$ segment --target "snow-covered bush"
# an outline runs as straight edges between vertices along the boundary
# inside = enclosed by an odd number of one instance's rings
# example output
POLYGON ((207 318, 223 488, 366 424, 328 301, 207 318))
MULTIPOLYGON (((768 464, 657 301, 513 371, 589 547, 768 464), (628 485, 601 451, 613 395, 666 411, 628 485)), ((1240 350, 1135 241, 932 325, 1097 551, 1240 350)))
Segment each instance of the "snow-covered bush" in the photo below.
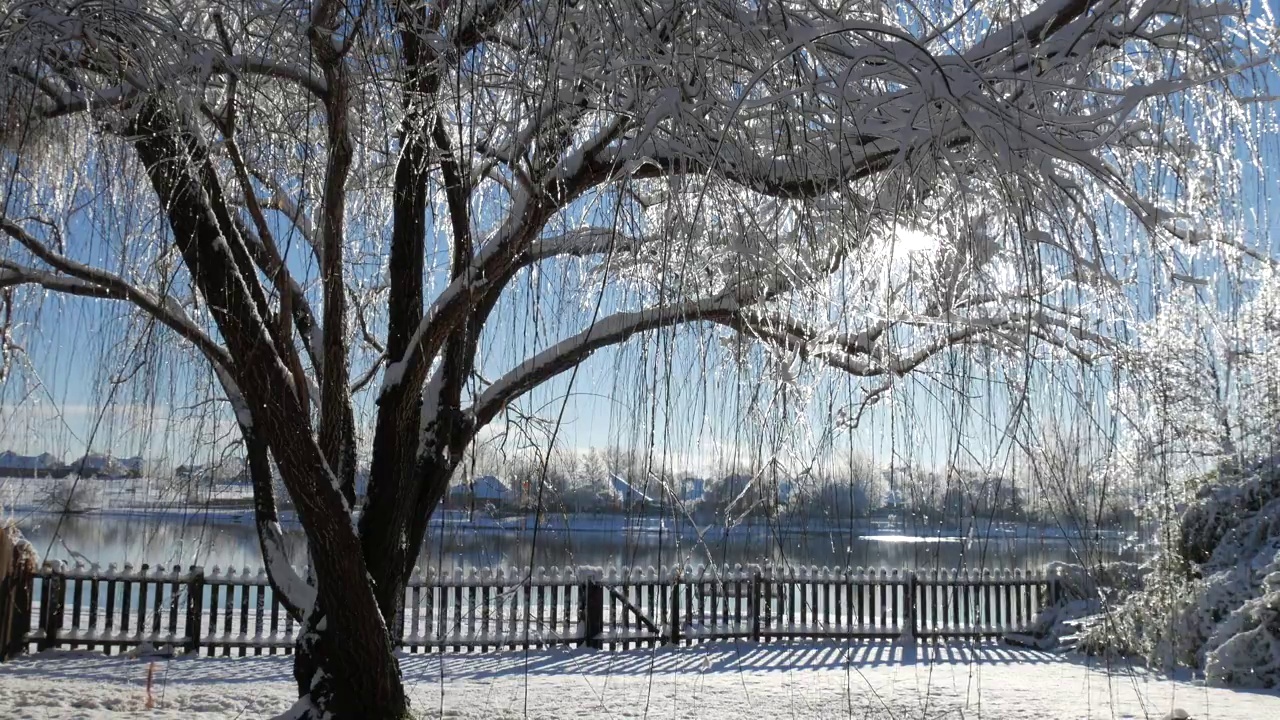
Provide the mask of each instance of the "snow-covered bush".
MULTIPOLYGON (((1269 573, 1264 579, 1261 596, 1246 601, 1223 622, 1208 642, 1204 665, 1205 675, 1210 684, 1229 686, 1266 688, 1275 687, 1280 676, 1280 569, 1269 573)), ((1273 561, 1271 567, 1280 566, 1280 562, 1273 561)))
POLYGON ((1209 684, 1280 688, 1280 457, 1271 457, 1240 467, 1225 465, 1198 492, 1166 535, 1168 541, 1151 561, 1144 588, 1086 625, 1076 647, 1087 652, 1113 652, 1140 657, 1165 670, 1180 665, 1202 670, 1209 684))
POLYGON ((1189 667, 1202 671, 1210 684, 1280 687, 1280 597, 1275 596, 1280 546, 1280 455, 1275 454, 1280 434, 1280 275, 1276 261, 1256 253, 1211 255, 1202 247, 1197 261, 1205 268, 1236 268, 1217 285, 1189 278, 1190 287, 1169 296, 1158 314, 1139 328, 1137 342, 1120 363, 1129 379, 1119 384, 1111 400, 1129 427, 1111 463, 1146 499, 1144 511, 1160 526, 1142 589, 1086 622, 1076 647, 1090 653, 1118 653, 1142 658, 1158 668, 1189 667))
POLYGON ((73 479, 69 478, 60 481, 56 484, 46 489, 39 502, 42 507, 51 512, 67 514, 77 514, 87 512, 101 506, 101 494, 96 483, 85 479, 73 479))
POLYGON ((1146 566, 1134 562, 1114 561, 1090 566, 1061 562, 1051 562, 1046 567, 1046 571, 1057 576, 1059 599, 1065 602, 1084 600, 1100 600, 1106 603, 1118 602, 1129 594, 1142 588, 1144 579, 1150 569, 1146 566))
POLYGON ((0 527, 0 551, 12 552, 12 558, 7 558, 0 563, 9 562, 11 568, 19 569, 23 572, 28 574, 36 572, 39 561, 34 547, 26 540, 16 524, 11 523, 0 527))
POLYGON ((1056 603, 1039 611, 1025 632, 1008 635, 1005 639, 1011 643, 1049 649, 1065 645, 1070 648, 1075 641, 1080 624, 1088 619, 1100 616, 1141 587, 1149 568, 1130 562, 1117 561, 1088 566, 1062 562, 1050 563, 1045 570, 1056 577, 1056 603))

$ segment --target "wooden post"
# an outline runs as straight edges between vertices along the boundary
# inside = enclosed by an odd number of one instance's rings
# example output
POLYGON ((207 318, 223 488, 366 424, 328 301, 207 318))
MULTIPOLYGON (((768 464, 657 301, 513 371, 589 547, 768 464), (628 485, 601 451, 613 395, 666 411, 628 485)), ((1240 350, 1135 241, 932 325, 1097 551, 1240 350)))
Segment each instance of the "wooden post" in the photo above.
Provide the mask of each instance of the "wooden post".
POLYGON ((583 645, 589 648, 598 649, 603 649, 603 614, 604 598, 603 587, 596 582, 594 578, 590 578, 580 588, 580 620, 583 632, 583 645))
POLYGON ((674 646, 678 646, 680 642, 681 617, 681 604, 680 599, 682 588, 682 575, 676 574, 669 587, 670 599, 668 606, 669 636, 668 642, 674 646))
POLYGON ((177 621, 179 601, 179 597, 181 589, 180 581, 181 571, 181 566, 175 564, 172 569, 172 578, 170 583, 168 636, 172 644, 177 645, 177 621))
POLYGON ((183 648, 186 653, 198 653, 202 635, 203 605, 203 596, 205 581, 203 568, 198 566, 191 566, 187 586, 185 629, 186 629, 186 641, 183 648))
MULTIPOLYGON (((147 633, 147 613, 148 591, 150 583, 148 583, 147 578, 150 567, 148 563, 142 563, 139 569, 139 573, 137 582, 139 595, 138 599, 137 616, 137 624, 135 634, 138 638, 140 644, 147 633)), ((153 625, 152 632, 156 631, 153 625)))
POLYGON ((762 579, 761 572, 756 568, 749 582, 751 617, 751 640, 758 643, 761 638, 761 601, 762 579))
POLYGON ((60 564, 56 566, 50 565, 50 573, 44 586, 42 600, 42 614, 44 637, 37 645, 41 651, 55 648, 63 622, 65 597, 65 578, 60 564))
POLYGON ((917 596, 919 586, 915 571, 906 570, 906 581, 904 595, 904 601, 906 616, 906 627, 912 639, 918 637, 917 609, 918 605, 917 596))

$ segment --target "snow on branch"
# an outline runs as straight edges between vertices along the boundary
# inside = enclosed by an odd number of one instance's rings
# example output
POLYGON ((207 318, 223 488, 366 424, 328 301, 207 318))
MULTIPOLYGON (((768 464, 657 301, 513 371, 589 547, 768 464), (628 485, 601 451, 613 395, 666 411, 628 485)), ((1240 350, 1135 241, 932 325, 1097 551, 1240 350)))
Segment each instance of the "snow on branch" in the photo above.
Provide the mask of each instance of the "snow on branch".
POLYGON ((627 235, 613 228, 595 227, 585 227, 575 229, 558 235, 539 239, 532 242, 523 259, 527 263, 534 263, 555 257, 567 256, 572 257, 583 257, 611 252, 620 253, 635 252, 646 243, 645 239, 627 235))
POLYGON ((1061 330, 1082 343, 1101 349, 1113 347, 1113 343, 1099 334, 1088 330, 1046 309, 1023 310, 1001 309, 997 304, 994 309, 969 315, 912 316, 881 320, 859 333, 829 333, 821 331, 799 319, 788 315, 744 312, 717 321, 745 335, 782 349, 797 351, 801 357, 811 357, 855 376, 865 377, 906 375, 940 353, 957 346, 976 343, 991 345, 996 337, 1011 337, 1010 333, 1029 335, 1070 352, 1080 359, 1094 361, 1099 355, 1074 346, 1053 331, 1061 330), (892 336, 895 328, 937 328, 938 332, 913 344, 879 342, 881 338, 892 336))
POLYGON ((303 621, 315 606, 316 600, 316 590, 303 579, 290 563, 284 545, 284 539, 281 527, 277 521, 268 522, 259 518, 256 525, 265 565, 274 589, 280 593, 286 607, 295 608, 303 621))
POLYGON ((217 65, 229 72, 256 74, 294 82, 311 93, 318 99, 322 100, 328 95, 328 87, 323 77, 315 76, 304 68, 286 63, 268 61, 260 58, 243 55, 235 55, 217 60, 217 65))
POLYGON ((918 317, 879 321, 861 333, 825 333, 794 317, 741 306, 736 298, 725 295, 680 303, 633 312, 620 312, 601 319, 577 334, 563 340, 515 366, 481 393, 470 410, 480 426, 490 421, 510 402, 547 380, 583 362, 599 349, 624 342, 636 334, 676 325, 704 321, 719 324, 765 344, 823 362, 831 367, 859 377, 904 376, 939 354, 954 347, 977 344, 1000 348, 996 340, 1017 331, 1067 350, 1082 360, 1096 360, 1098 355, 1073 346, 1051 331, 1057 327, 1079 340, 1103 348, 1112 346, 1107 339, 1045 309, 1023 311, 1003 309, 968 316, 918 317), (891 333, 896 326, 938 326, 942 331, 922 342, 903 348, 904 352, 892 352, 879 339, 891 333))
POLYGON ((690 301, 633 312, 622 312, 600 319, 590 327, 521 362, 487 388, 476 400, 472 411, 479 424, 487 423, 508 403, 539 384, 579 364, 601 348, 626 341, 635 334, 685 323, 712 321, 779 349, 798 351, 801 357, 811 357, 850 374, 863 377, 907 374, 940 353, 952 347, 974 343, 990 345, 1002 332, 1019 331, 1071 351, 1080 358, 1095 358, 1050 332, 1058 327, 1079 340, 1102 348, 1110 345, 1105 338, 1045 309, 1023 311, 1005 309, 960 316, 911 317, 879 321, 860 333, 830 333, 819 330, 794 317, 753 308, 743 308, 736 298, 723 295, 707 299, 690 301), (926 341, 904 348, 905 353, 887 351, 889 344, 877 342, 896 327, 913 325, 945 329, 926 341))
POLYGON ((737 313, 738 303, 733 297, 721 296, 705 300, 692 301, 634 312, 622 312, 600 319, 578 334, 566 339, 522 362, 490 385, 476 400, 471 411, 480 426, 493 418, 505 405, 537 385, 580 363, 600 348, 622 342, 638 333, 687 322, 730 317, 737 313))
POLYGON ((423 314, 401 357, 388 362, 379 394, 406 389, 416 393, 426 378, 426 367, 440 350, 448 334, 469 310, 479 294, 487 290, 492 278, 501 277, 518 259, 521 249, 541 223, 536 217, 530 215, 528 195, 520 192, 502 225, 492 233, 471 260, 439 294, 423 314))

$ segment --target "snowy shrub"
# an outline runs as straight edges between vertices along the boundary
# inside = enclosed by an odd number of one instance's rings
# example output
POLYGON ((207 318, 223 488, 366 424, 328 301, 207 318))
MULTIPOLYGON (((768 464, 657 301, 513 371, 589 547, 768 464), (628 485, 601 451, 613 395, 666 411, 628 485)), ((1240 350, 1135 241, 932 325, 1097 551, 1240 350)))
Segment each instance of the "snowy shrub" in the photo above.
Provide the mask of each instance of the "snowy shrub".
POLYGON ((1115 561, 1087 567, 1082 565, 1063 562, 1053 562, 1046 566, 1047 572, 1057 575, 1059 598, 1066 601, 1085 600, 1101 600, 1105 602, 1113 602, 1142 587, 1144 578, 1150 569, 1134 562, 1115 561))
POLYGON ((1211 685, 1254 688, 1273 688, 1280 684, 1280 573, 1273 573, 1270 577, 1276 582, 1268 582, 1268 591, 1259 597, 1248 600, 1223 622, 1208 643, 1213 648, 1206 652, 1204 667, 1206 682, 1211 685))
POLYGON ((1195 494, 1174 525, 1166 530, 1166 540, 1149 566, 1144 587, 1110 610, 1089 621, 1078 638, 1077 649, 1092 653, 1116 653, 1140 657, 1155 666, 1169 670, 1180 665, 1201 670, 1211 684, 1256 687, 1280 687, 1280 458, 1271 457, 1242 468, 1224 464, 1195 494))
MULTIPOLYGON (((38 557, 34 548, 24 537, 16 524, 10 524, 0 528, 0 549, 7 549, 14 555, 9 560, 11 567, 20 569, 26 573, 34 573, 39 565, 38 557)), ((0 565, 4 564, 4 560, 0 560, 0 565)))
POLYGON ((1026 632, 1006 635, 1005 640, 1012 644, 1028 646, 1046 650, 1061 646, 1074 647, 1079 624, 1084 620, 1096 616, 1103 611, 1103 603, 1094 597, 1089 599, 1072 599, 1044 609, 1034 617, 1026 632))
POLYGON ((1219 555, 1219 561, 1232 559, 1234 553, 1258 541, 1257 534, 1268 535, 1269 529, 1252 522, 1246 525, 1239 522, 1242 517, 1253 515, 1255 519, 1274 521, 1279 519, 1274 508, 1269 508, 1280 496, 1280 472, 1275 471, 1280 458, 1273 458, 1259 465, 1267 469, 1248 474, 1239 482, 1232 482, 1240 473, 1229 468, 1224 471, 1227 482, 1208 483, 1200 488, 1193 503, 1184 511, 1180 525, 1181 554, 1189 563, 1209 563, 1215 554, 1219 555), (1255 536, 1251 538, 1242 537, 1242 531, 1255 536))
POLYGON ((1141 588, 1148 568, 1131 562, 1117 561, 1090 566, 1061 562, 1050 563, 1046 568, 1049 573, 1057 576, 1057 604, 1041 609, 1025 632, 1006 637, 1010 642, 1047 649, 1063 645, 1070 647, 1077 641, 1076 634, 1082 622, 1101 615, 1131 593, 1141 588))
POLYGON ((1226 315, 1217 299, 1201 297, 1199 288, 1170 303, 1140 329, 1136 350, 1122 361, 1131 377, 1112 398, 1131 428, 1113 461, 1149 497, 1148 517, 1160 524, 1158 541, 1141 590, 1087 622, 1076 642, 1083 652, 1134 655, 1161 669, 1184 666, 1202 671, 1210 683, 1280 688, 1276 584, 1280 546, 1280 455, 1275 455, 1280 417, 1280 277, 1272 263, 1249 268, 1253 290, 1226 315))
POLYGON ((40 500, 40 505, 52 512, 71 514, 77 514, 86 512, 101 506, 100 493, 95 483, 82 479, 77 480, 68 478, 60 481, 55 485, 46 489, 40 500))

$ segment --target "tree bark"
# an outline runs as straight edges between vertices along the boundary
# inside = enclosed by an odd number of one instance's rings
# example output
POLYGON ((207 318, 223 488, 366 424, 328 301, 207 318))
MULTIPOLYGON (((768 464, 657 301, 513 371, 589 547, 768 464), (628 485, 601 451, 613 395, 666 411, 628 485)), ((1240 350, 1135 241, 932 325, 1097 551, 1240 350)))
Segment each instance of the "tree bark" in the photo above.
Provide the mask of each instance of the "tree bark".
MULTIPOLYGON (((302 720, 397 720, 410 716, 397 659, 388 653, 389 662, 365 666, 367 655, 359 646, 370 637, 335 631, 321 606, 305 621, 295 650, 294 677, 301 700, 295 707, 299 712, 293 716, 302 720)), ((386 636, 385 628, 369 627, 367 632, 386 636)))

